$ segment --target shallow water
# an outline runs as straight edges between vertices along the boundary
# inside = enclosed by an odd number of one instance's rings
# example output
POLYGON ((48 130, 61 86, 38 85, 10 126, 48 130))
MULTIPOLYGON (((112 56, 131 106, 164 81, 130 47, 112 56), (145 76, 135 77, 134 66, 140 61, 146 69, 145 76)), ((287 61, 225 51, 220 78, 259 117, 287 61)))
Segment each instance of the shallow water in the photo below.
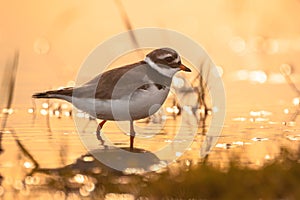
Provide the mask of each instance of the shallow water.
MULTIPOLYGON (((109 195, 106 197, 119 198, 112 193, 107 194, 98 187, 95 188, 96 181, 89 176, 83 175, 81 170, 90 171, 96 174, 104 171, 105 166, 94 163, 94 158, 90 156, 85 156, 88 152, 85 146, 89 146, 89 141, 96 142, 89 147, 95 149, 106 149, 96 140, 95 129, 98 123, 94 120, 85 118, 82 125, 75 124, 72 117, 62 116, 58 118, 54 116, 47 119, 46 115, 28 113, 26 108, 16 108, 8 118, 7 125, 2 138, 2 147, 4 151, 0 157, 0 170, 1 178, 0 199, 79 199, 84 196, 94 199, 93 194, 109 195), (73 174, 66 181, 73 189, 69 192, 58 189, 62 186, 51 186, 48 181, 49 176, 68 177, 69 173, 73 174), (33 159, 39 164, 38 168, 42 170, 31 176, 31 172, 36 166, 33 159), (84 182, 84 187, 75 186, 80 181, 84 182), (81 162, 86 164, 82 168, 81 162), (68 171, 70 165, 72 170, 68 171)), ((254 110, 247 112, 238 112, 238 110, 229 110, 220 136, 216 145, 211 151, 208 157, 208 163, 225 169, 232 157, 238 157, 240 165, 256 168, 260 167, 276 157, 279 153, 282 146, 294 150, 298 149, 300 137, 299 119, 297 117, 291 121, 292 114, 297 111, 297 107, 292 107, 288 114, 281 113, 284 108, 277 107, 272 110, 254 110)), ((199 155, 201 146, 206 137, 203 133, 211 126, 210 121, 211 115, 207 118, 205 130, 200 127, 196 130, 195 135, 191 132, 192 126, 182 120, 184 119, 193 124, 197 121, 193 115, 183 114, 175 119, 170 115, 161 123, 152 123, 148 124, 145 120, 137 122, 135 126, 144 127, 149 131, 138 133, 135 142, 135 148, 149 151, 152 155, 170 144, 179 144, 179 149, 183 152, 178 152, 178 146, 173 146, 164 154, 165 158, 159 158, 163 161, 174 154, 180 161, 198 163, 201 159, 199 155), (178 128, 183 126, 185 135, 177 138, 178 128), (193 143, 186 148, 180 146, 190 139, 193 143)), ((115 122, 108 122, 103 129, 104 137, 112 143, 108 146, 109 150, 111 145, 121 148, 129 147, 129 137, 122 132, 115 122)), ((119 172, 107 170, 105 177, 114 177, 119 172)), ((131 169, 125 173, 134 173, 138 172, 131 169)), ((122 181, 131 181, 123 177, 122 181)), ((134 198, 130 195, 125 198, 134 198)))

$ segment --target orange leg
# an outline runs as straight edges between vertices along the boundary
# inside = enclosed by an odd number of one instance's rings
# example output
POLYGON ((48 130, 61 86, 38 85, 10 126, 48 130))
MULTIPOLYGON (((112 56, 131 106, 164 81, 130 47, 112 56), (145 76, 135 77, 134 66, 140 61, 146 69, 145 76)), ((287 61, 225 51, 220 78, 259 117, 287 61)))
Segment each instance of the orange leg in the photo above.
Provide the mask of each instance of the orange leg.
POLYGON ((133 151, 133 147, 134 143, 135 134, 133 122, 131 119, 130 124, 130 151, 133 151))
POLYGON ((100 134, 101 132, 101 130, 104 125, 107 121, 108 120, 103 120, 103 121, 99 123, 97 129, 96 133, 97 137, 98 140, 101 141, 102 145, 104 144, 104 140, 102 138, 100 134))

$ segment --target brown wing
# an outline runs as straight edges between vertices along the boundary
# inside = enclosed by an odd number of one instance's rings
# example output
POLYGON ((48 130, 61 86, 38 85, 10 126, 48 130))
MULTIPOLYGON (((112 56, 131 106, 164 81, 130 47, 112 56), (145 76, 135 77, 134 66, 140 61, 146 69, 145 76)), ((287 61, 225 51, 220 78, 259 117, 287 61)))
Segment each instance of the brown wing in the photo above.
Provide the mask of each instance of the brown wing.
POLYGON ((137 89, 146 83, 143 79, 146 75, 147 68, 146 66, 147 64, 143 61, 138 63, 118 68, 113 69, 100 74, 90 81, 79 87, 73 89, 73 96, 88 98, 107 99, 119 99, 125 96, 129 95, 136 89, 137 89))

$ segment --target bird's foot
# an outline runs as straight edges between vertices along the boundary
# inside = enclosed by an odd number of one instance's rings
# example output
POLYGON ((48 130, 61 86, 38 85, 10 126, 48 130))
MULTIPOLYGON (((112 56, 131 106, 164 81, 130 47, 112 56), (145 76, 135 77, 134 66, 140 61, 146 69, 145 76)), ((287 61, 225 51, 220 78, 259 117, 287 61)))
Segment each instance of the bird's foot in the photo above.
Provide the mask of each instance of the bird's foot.
POLYGON ((134 152, 134 147, 132 146, 130 146, 129 149, 130 152, 134 152))
POLYGON ((96 134, 97 138, 100 142, 101 140, 101 145, 104 145, 104 141, 101 136, 101 131, 98 131, 97 129, 96 134))

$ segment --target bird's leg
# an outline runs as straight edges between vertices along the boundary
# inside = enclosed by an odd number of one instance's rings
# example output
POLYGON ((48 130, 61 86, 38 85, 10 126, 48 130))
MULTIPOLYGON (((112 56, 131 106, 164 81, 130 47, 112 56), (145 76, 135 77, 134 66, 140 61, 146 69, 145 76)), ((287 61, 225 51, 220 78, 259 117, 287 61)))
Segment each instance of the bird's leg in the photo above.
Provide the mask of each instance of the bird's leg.
POLYGON ((130 151, 133 151, 133 147, 135 134, 133 122, 133 120, 130 120, 130 151))
POLYGON ((102 138, 100 134, 101 132, 102 127, 103 127, 107 120, 103 120, 103 121, 99 123, 97 129, 96 133, 97 137, 98 140, 101 141, 102 145, 104 144, 104 140, 102 138))

